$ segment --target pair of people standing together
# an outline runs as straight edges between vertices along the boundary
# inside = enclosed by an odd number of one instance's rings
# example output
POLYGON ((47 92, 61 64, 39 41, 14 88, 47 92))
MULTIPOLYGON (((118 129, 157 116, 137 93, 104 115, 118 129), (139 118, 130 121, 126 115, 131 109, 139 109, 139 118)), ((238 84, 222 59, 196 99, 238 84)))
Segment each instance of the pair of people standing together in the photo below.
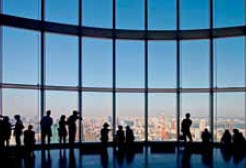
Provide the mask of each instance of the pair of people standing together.
MULTIPOLYGON (((66 122, 66 117, 65 115, 61 115, 59 123, 58 133, 59 137, 59 142, 62 143, 66 143, 67 132, 66 125, 68 125, 69 142, 72 146, 74 144, 76 132, 77 130, 76 126, 76 122, 78 119, 81 120, 83 120, 82 119, 77 111, 73 111, 73 114, 70 116, 69 117, 67 121, 66 122)), ((42 118, 40 123, 41 127, 41 141, 43 145, 44 145, 47 140, 47 144, 50 145, 50 143, 52 135, 52 130, 51 128, 53 124, 53 119, 51 116, 51 112, 49 109, 46 113, 46 114, 47 115, 42 118)))

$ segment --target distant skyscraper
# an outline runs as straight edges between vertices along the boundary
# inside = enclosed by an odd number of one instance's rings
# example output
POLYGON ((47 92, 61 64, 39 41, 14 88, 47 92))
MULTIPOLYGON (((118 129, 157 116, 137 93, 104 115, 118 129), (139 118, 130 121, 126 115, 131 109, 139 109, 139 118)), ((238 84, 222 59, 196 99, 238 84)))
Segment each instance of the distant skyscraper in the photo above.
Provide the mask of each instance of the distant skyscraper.
POLYGON ((199 130, 202 132, 206 127, 206 120, 204 119, 200 119, 199 126, 199 130))
POLYGON ((177 119, 173 118, 171 120, 171 130, 176 130, 176 120, 177 119))
POLYGON ((110 116, 107 117, 107 123, 108 121, 109 125, 112 125, 112 117, 110 116))
POLYGON ((165 120, 165 115, 166 114, 162 113, 161 118, 161 139, 163 140, 167 139, 166 123, 165 120))

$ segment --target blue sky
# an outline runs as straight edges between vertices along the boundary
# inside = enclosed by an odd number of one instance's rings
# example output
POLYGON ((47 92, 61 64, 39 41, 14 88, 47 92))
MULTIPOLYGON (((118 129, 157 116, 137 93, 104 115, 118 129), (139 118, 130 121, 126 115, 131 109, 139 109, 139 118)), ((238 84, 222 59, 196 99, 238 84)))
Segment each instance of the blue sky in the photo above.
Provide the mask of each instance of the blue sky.
MULTIPOLYGON (((39 72, 40 33, 32 31, 3 27, 3 78, 4 83, 38 84, 40 79, 39 72)), ((46 81, 48 85, 77 86, 77 80, 78 42, 77 37, 46 33, 46 81)), ((214 44, 215 64, 215 85, 219 87, 244 87, 244 37, 239 37, 223 39, 216 39, 214 44)), ((112 40, 90 38, 86 37, 83 39, 83 85, 93 87, 112 87, 112 40)), ((144 88, 144 41, 135 41, 117 40, 116 45, 116 87, 129 87, 144 88)), ((182 87, 204 88, 208 87, 209 71, 209 44, 208 40, 181 41, 181 63, 182 87)), ((176 41, 149 41, 149 88, 176 88, 176 41)), ((120 29, 144 30, 144 0, 117 0, 116 27, 120 29)), ((149 0, 149 30, 176 30, 175 0, 149 0)), ((208 1, 202 0, 181 0, 181 29, 208 29, 209 18, 208 1)), ((224 27, 239 26, 244 24, 244 0, 214 0, 214 27, 224 27)), ((112 28, 112 0, 83 0, 83 26, 112 28)), ((47 0, 46 7, 46 20, 56 22, 76 25, 78 21, 78 0, 47 0)), ((40 0, 3 0, 3 13, 34 19, 40 19, 40 0)), ((118 113, 128 115, 134 113, 144 116, 144 95, 139 93, 135 94, 127 93, 117 95, 118 113)), ((85 93, 85 114, 95 115, 103 111, 110 111, 111 97, 104 93, 85 93), (101 103, 97 108, 93 107, 94 102, 101 102, 105 99, 105 104, 101 103)), ((208 116, 208 94, 193 94, 188 96, 184 94, 182 104, 182 111, 193 110, 197 115, 208 116)), ((219 96, 219 102, 230 104, 227 108, 218 107, 223 115, 234 116, 233 110, 240 116, 244 113, 243 93, 225 93, 229 98, 219 96)), ((71 94, 53 92, 48 94, 47 106, 58 111, 71 111, 77 103, 77 98, 66 99, 71 94), (67 103, 69 107, 62 106, 61 102, 67 103), (62 101, 57 97, 63 97, 62 101)), ((172 116, 175 112, 175 95, 171 95, 172 103, 168 102, 165 93, 150 97, 150 114, 158 114, 162 111, 166 111, 172 116)), ((11 91, 4 91, 4 102, 10 102, 14 95, 11 91)), ((37 92, 33 91, 32 96, 24 96, 27 103, 37 92)), ((3 110, 15 113, 13 109, 7 107, 3 110)), ((30 111, 23 107, 23 112, 30 111)), ((21 106, 16 100, 16 106, 21 106)), ((77 97, 73 93, 71 97, 77 97)), ((17 95, 25 94, 21 92, 17 95)))

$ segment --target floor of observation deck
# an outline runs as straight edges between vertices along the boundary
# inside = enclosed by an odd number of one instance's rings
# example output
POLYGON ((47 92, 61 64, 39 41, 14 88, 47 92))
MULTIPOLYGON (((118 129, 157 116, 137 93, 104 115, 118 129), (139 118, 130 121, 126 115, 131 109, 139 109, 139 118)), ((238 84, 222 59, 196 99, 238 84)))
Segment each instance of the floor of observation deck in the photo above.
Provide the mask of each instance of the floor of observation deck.
POLYGON ((112 147, 107 148, 108 157, 103 156, 98 153, 87 154, 81 153, 81 150, 77 148, 73 149, 66 149, 36 150, 34 152, 35 156, 30 158, 21 158, 9 157, 6 159, 2 160, 1 167, 6 167, 10 168, 15 167, 19 167, 23 168, 26 167, 41 168, 39 167, 48 168, 55 168, 59 167, 66 168, 76 167, 91 168, 112 168, 141 167, 145 168, 150 167, 159 168, 194 167, 204 168, 207 167, 213 167, 217 168, 222 167, 227 167, 231 168, 235 167, 246 168, 246 155, 239 156, 229 155, 224 155, 219 148, 212 148, 212 155, 204 155, 200 153, 191 153, 187 154, 183 147, 179 148, 175 147, 175 152, 159 153, 152 153, 149 147, 144 147, 143 152, 138 152, 134 154, 128 155, 119 155, 114 151, 112 147))

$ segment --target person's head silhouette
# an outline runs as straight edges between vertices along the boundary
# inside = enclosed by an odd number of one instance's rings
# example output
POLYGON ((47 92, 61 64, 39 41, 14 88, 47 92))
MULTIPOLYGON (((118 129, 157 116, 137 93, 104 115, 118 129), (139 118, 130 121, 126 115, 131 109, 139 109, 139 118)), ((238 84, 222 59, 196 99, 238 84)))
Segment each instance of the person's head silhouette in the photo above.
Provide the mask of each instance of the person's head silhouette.
POLYGON ((78 116, 79 115, 78 111, 74 110, 73 112, 73 116, 78 116))
POLYGON ((109 126, 109 124, 108 123, 104 123, 103 126, 104 128, 108 128, 109 126))
POLYGON ((28 126, 28 130, 32 130, 33 129, 33 125, 29 124, 28 126))
POLYGON ((186 113, 186 118, 190 118, 190 113, 186 113))
POLYGON ((60 118, 60 120, 65 120, 66 116, 65 115, 61 115, 60 118))
POLYGON ((20 118, 20 114, 19 116, 18 114, 13 117, 17 120, 21 119, 20 118))
POLYGON ((51 115, 51 111, 49 110, 48 109, 46 113, 48 117, 49 116, 51 115))
POLYGON ((119 125, 118 128, 119 130, 123 130, 123 126, 119 125))

